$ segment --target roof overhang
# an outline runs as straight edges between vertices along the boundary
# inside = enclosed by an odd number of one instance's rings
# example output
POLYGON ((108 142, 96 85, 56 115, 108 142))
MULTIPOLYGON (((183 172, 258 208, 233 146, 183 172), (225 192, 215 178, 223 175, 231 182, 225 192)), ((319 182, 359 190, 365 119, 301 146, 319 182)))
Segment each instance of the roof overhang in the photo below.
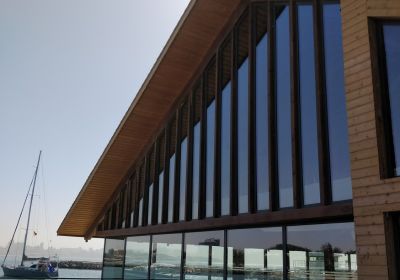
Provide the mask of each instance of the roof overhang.
POLYGON ((108 202, 115 192, 130 169, 140 157, 143 151, 154 138, 177 101, 182 95, 204 65, 221 33, 228 24, 240 5, 245 0, 192 0, 188 6, 167 43, 122 120, 67 214, 57 232, 58 235, 84 237, 88 239, 94 234, 96 224, 108 202))

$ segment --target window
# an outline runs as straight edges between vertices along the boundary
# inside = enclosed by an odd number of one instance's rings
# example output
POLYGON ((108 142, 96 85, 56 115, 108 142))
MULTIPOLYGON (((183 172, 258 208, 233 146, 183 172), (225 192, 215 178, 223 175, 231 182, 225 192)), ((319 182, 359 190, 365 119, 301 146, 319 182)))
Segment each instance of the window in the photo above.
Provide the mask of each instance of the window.
POLYGON ((375 40, 371 44, 378 52, 375 56, 374 64, 375 74, 375 97, 378 110, 377 114, 378 130, 378 138, 380 149, 381 171, 382 177, 389 177, 400 176, 400 106, 400 99, 400 21, 377 21, 370 24, 374 29, 376 36, 375 40))
POLYGON ((124 274, 124 279, 148 279, 148 272, 150 245, 150 236, 140 236, 138 237, 128 237, 126 241, 126 248, 124 274))
POLYGON ((123 239, 110 239, 105 239, 104 250, 103 261, 102 278, 122 279, 124 261, 125 251, 124 252, 125 240, 123 239))
POLYGON ((188 153, 188 140, 189 114, 189 105, 187 101, 186 101, 181 109, 180 126, 180 170, 179 175, 180 173, 179 182, 179 221, 184 221, 186 217, 186 201, 187 179, 188 153))
POLYGON ((210 279, 221 280, 223 279, 224 257, 224 231, 213 231, 209 232, 203 232, 189 233, 185 234, 185 244, 184 248, 185 252, 184 267, 184 279, 210 279))
POLYGON ((201 156, 200 152, 201 142, 201 119, 200 121, 201 113, 201 100, 202 96, 201 87, 197 86, 193 94, 194 119, 193 138, 193 161, 192 166, 193 170, 192 171, 192 219, 198 219, 199 210, 200 188, 200 164, 201 156))
POLYGON ((291 103, 290 80, 291 75, 290 58, 290 44, 289 37, 290 33, 289 22, 289 6, 275 6, 276 26, 276 82, 277 122, 277 145, 278 167, 279 204, 281 208, 293 206, 293 189, 292 166, 292 145, 291 122, 291 103))
POLYGON ((400 242, 399 238, 400 232, 400 212, 385 212, 384 215, 385 233, 386 245, 387 259, 389 274, 389 279, 399 279, 400 273, 400 242))
POLYGON ((282 234, 282 228, 279 227, 275 228, 260 228, 248 229, 228 230, 227 238, 228 238, 227 244, 228 258, 227 266, 228 268, 228 279, 282 279, 283 275, 283 257, 282 234))
POLYGON ((151 259, 150 274, 150 279, 180 279, 181 271, 181 264, 182 242, 182 234, 167 234, 165 235, 154 235, 152 239, 151 259))
POLYGON ((324 277, 335 279, 338 277, 341 279, 352 279, 355 277, 357 268, 354 225, 353 223, 339 223, 335 224, 308 225, 300 226, 291 226, 287 227, 287 244, 289 260, 289 275, 295 278, 302 278, 319 279, 324 277))
POLYGON ((263 5, 258 7, 257 6, 256 20, 257 42, 255 56, 256 63, 255 90, 255 107, 256 115, 255 119, 256 125, 256 175, 257 197, 257 210, 265 210, 269 208, 269 141, 268 108, 269 104, 268 99, 268 55, 268 34, 266 33, 267 25, 267 7, 263 5))
POLYGON ((237 58, 238 62, 237 77, 237 173, 238 195, 238 209, 239 213, 247 213, 249 210, 248 198, 249 178, 249 100, 249 65, 248 52, 249 16, 246 12, 244 16, 241 20, 238 30, 238 51, 237 58))
POLYGON ((220 147, 221 165, 221 175, 220 179, 221 191, 221 215, 230 215, 231 176, 231 146, 232 148, 231 139, 231 125, 232 121, 231 112, 232 103, 231 80, 230 82, 231 74, 231 36, 226 41, 225 45, 222 50, 222 91, 220 92, 221 100, 221 143, 220 147))
POLYGON ((170 126, 169 131, 170 129, 169 137, 170 135, 169 144, 169 173, 168 196, 168 222, 170 223, 174 221, 174 205, 175 183, 175 172, 176 158, 175 154, 176 138, 177 127, 176 126, 176 119, 173 119, 170 126))
POLYGON ((165 182, 164 181, 164 174, 165 154, 165 150, 166 152, 165 145, 165 135, 164 133, 160 136, 159 140, 159 144, 158 142, 159 147, 158 152, 159 150, 158 161, 158 169, 155 169, 159 171, 158 180, 158 207, 157 220, 158 224, 161 224, 163 221, 163 210, 165 206, 164 205, 164 195, 165 197, 164 186, 165 182))

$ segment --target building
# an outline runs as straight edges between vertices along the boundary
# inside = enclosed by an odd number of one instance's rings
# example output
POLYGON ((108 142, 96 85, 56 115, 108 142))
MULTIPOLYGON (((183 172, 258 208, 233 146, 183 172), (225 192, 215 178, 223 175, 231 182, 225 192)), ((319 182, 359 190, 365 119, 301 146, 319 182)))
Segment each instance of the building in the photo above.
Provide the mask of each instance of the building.
POLYGON ((400 0, 257 0, 192 0, 152 70, 58 230, 58 235, 105 238, 103 277, 134 279, 152 278, 187 279, 201 278, 226 279, 302 279, 309 277, 316 279, 399 279, 400 167, 400 0))

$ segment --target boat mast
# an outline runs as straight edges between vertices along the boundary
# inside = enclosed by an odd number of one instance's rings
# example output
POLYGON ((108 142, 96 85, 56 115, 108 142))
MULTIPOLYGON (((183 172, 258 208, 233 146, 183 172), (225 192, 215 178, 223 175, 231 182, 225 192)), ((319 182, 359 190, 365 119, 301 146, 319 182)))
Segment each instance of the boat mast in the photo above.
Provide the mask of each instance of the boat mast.
POLYGON ((25 234, 24 242, 23 247, 23 251, 21 263, 21 266, 23 266, 23 264, 25 257, 26 246, 29 228, 31 212, 32 205, 35 188, 36 181, 39 165, 42 151, 40 151, 34 176, 33 186, 31 196, 29 210, 28 215, 27 226, 25 234))

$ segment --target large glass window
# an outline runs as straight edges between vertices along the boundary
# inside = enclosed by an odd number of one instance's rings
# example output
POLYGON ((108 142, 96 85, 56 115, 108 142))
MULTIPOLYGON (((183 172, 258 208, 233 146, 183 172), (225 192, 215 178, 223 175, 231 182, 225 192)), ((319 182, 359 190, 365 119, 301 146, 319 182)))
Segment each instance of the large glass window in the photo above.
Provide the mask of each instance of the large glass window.
POLYGON ((228 230, 227 244, 228 250, 228 279, 282 279, 283 275, 283 261, 282 228, 278 227, 276 228, 260 228, 248 229, 228 230))
POLYGON ((237 80, 237 173, 238 195, 238 207, 239 213, 247 213, 249 209, 248 200, 249 174, 249 70, 248 47, 249 25, 248 14, 242 19, 242 20, 239 26, 238 33, 238 59, 237 80))
POLYGON ((289 274, 291 279, 301 279, 305 278, 310 279, 353 279, 356 275, 355 270, 357 269, 356 262, 355 233, 353 223, 338 223, 336 224, 325 224, 287 227, 287 244, 289 259, 289 274))
POLYGON ((173 222, 174 197, 175 185, 175 154, 174 154, 170 157, 169 162, 169 179, 168 198, 168 222, 173 222))
POLYGON ((125 239, 111 239, 107 238, 105 241, 104 248, 103 265, 102 274, 102 278, 107 278, 122 279, 123 273, 123 267, 125 251, 124 252, 125 243, 125 239))
POLYGON ((153 184, 151 184, 148 189, 148 211, 147 216, 148 214, 147 223, 149 225, 153 224, 152 223, 153 201, 153 184))
POLYGON ((186 189, 187 169, 187 138, 184 138, 181 143, 181 149, 180 170, 180 189, 179 212, 179 220, 181 221, 185 219, 186 201, 186 189))
POLYGON ((128 237, 126 243, 125 267, 124 268, 124 279, 147 279, 148 277, 149 254, 150 250, 150 236, 140 236, 138 237, 128 237))
POLYGON ((348 140, 347 119, 344 80, 344 71, 342 41, 342 31, 340 3, 328 3, 323 5, 324 38, 325 60, 326 88, 328 115, 330 161, 332 194, 333 201, 352 199, 352 193, 350 171, 350 156, 348 140))
POLYGON ((164 235, 154 235, 152 239, 151 259, 150 274, 150 279, 180 279, 181 263, 182 241, 182 234, 168 234, 164 235))
POLYGON ((205 232, 189 233, 185 234, 185 246, 184 279, 206 279, 204 280, 213 279, 217 280, 219 279, 223 280, 224 256, 224 231, 212 231, 210 232, 205 232))
POLYGON ((194 127, 193 136, 193 179, 192 184, 193 188, 192 195, 192 219, 198 219, 199 204, 200 182, 200 126, 201 128, 200 123, 199 121, 194 127))
POLYGON ((293 189, 292 166, 292 146, 291 123, 291 114, 290 69, 290 45, 289 10, 288 6, 276 6, 276 13, 276 91, 277 113, 277 145, 278 167, 279 207, 289 207, 293 206, 293 189))
POLYGON ((298 43, 299 47, 299 81, 301 128, 301 145, 302 149, 301 153, 302 163, 302 180, 303 186, 304 204, 315 204, 320 202, 319 179, 318 135, 317 128, 316 84, 315 73, 315 59, 313 25, 313 6, 308 4, 303 5, 298 5, 298 33, 299 39, 298 43))
POLYGON ((163 205, 164 187, 164 172, 162 171, 159 175, 159 180, 158 182, 159 186, 158 203, 158 223, 161 224, 162 222, 163 205))
POLYGON ((230 199, 231 177, 231 116, 231 83, 229 82, 225 87, 222 92, 221 113, 221 174, 221 215, 228 215, 230 212, 230 199))
POLYGON ((257 8, 256 21, 257 35, 256 58, 256 83, 255 100, 256 120, 255 118, 256 126, 256 175, 257 197, 257 206, 258 210, 265 210, 269 208, 269 154, 268 145, 269 141, 268 108, 269 104, 268 99, 268 55, 267 57, 268 49, 268 34, 266 34, 267 22, 267 12, 266 6, 261 6, 257 8))

